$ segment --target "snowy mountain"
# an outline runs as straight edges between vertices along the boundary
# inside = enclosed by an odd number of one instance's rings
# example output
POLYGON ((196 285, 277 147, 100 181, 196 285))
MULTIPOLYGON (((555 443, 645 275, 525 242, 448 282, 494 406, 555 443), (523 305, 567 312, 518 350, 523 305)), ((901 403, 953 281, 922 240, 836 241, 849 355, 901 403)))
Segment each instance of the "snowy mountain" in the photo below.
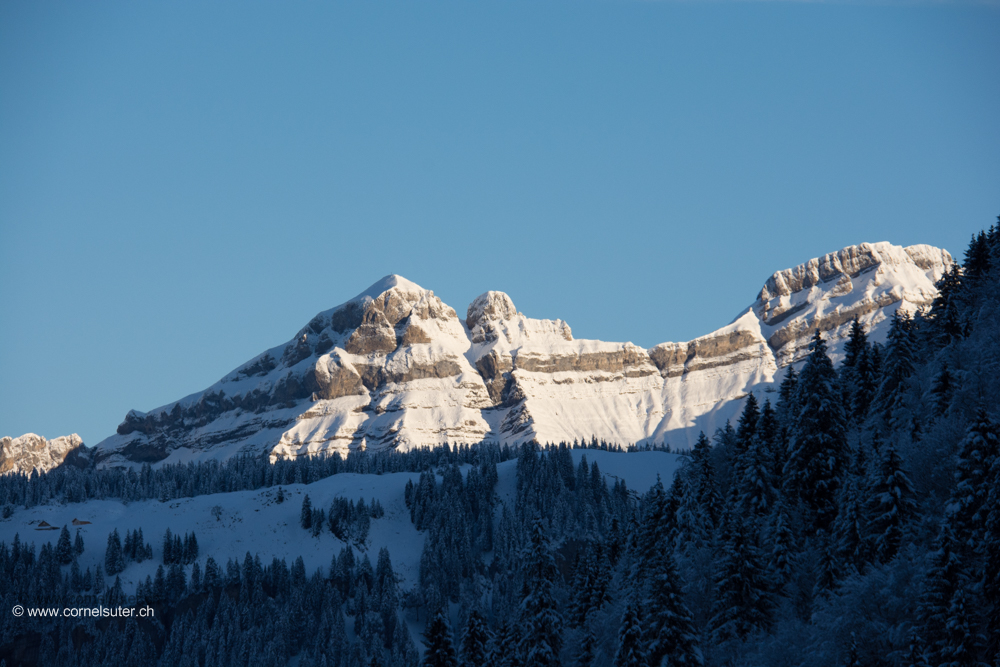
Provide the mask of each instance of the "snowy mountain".
POLYGON ((710 431, 738 413, 748 392, 769 392, 783 368, 802 359, 816 327, 828 336, 833 356, 838 359, 852 318, 857 315, 876 341, 884 338, 888 319, 897 307, 912 311, 929 304, 937 293, 934 284, 954 261, 946 251, 923 245, 906 247, 878 243, 852 246, 771 275, 753 304, 728 326, 686 343, 663 343, 647 350, 631 344, 575 339, 565 321, 530 318, 519 312, 507 294, 490 291, 474 300, 463 319, 431 292, 399 276, 388 276, 344 304, 318 314, 286 344, 270 349, 241 366, 207 389, 147 413, 130 411, 116 434, 98 444, 98 456, 104 465, 224 458, 240 453, 270 452, 272 459, 355 449, 409 448, 446 443, 556 441, 597 438, 620 443, 664 443, 687 448, 701 430, 710 431))
POLYGON ((79 435, 73 434, 48 440, 41 436, 31 433, 14 438, 8 436, 0 438, 0 475, 19 472, 29 474, 34 470, 41 472, 49 470, 61 464, 74 454, 82 458, 88 456, 79 435))

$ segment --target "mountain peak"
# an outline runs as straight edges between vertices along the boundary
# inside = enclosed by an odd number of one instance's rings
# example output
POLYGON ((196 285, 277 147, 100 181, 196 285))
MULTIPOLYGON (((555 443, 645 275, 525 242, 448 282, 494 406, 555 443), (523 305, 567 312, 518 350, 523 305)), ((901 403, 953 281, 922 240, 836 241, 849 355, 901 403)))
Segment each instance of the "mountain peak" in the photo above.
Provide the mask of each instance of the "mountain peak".
POLYGON ((488 291, 475 298, 468 308, 467 313, 466 325, 471 330, 485 317, 492 320, 507 320, 512 318, 518 313, 511 299, 506 293, 498 291, 488 291))
POLYGON ((426 290, 417 284, 397 274, 391 274, 382 278, 374 283, 355 297, 349 301, 353 302, 363 300, 367 297, 374 299, 385 292, 395 287, 403 291, 416 292, 425 292, 426 290))

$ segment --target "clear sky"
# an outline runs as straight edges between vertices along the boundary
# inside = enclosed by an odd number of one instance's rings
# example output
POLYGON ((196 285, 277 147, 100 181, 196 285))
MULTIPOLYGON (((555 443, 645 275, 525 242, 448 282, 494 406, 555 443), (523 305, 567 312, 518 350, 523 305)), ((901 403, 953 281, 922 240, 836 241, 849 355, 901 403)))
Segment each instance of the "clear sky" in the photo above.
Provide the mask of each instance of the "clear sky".
POLYGON ((398 273, 434 291, 463 316, 470 300, 487 289, 505 290, 527 316, 565 319, 578 337, 653 344, 690 339, 726 324, 751 302, 770 273, 863 240, 934 244, 961 255, 972 232, 992 224, 1000 210, 1000 7, 996 4, 910 3, 678 2, 198 2, 0 2, 0 435, 80 433, 90 445, 111 434, 130 408, 148 410, 204 388, 255 354, 289 339, 314 314, 349 299, 386 274, 398 273))

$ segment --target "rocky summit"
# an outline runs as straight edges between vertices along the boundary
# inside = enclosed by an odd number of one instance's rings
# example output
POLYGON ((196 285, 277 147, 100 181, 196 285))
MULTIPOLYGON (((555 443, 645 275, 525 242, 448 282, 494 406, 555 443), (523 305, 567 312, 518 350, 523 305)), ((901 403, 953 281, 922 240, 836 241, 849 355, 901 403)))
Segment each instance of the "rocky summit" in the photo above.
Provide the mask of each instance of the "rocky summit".
POLYGON ((33 433, 28 433, 18 437, 0 437, 0 474, 17 473, 30 474, 34 471, 43 472, 53 468, 67 461, 83 461, 88 458, 88 454, 79 435, 73 434, 48 440, 33 433))
POLYGON ((883 340, 894 309, 915 310, 929 305, 937 293, 935 283, 954 262, 946 251, 923 245, 905 247, 879 243, 853 246, 776 273, 766 281, 755 302, 726 327, 689 342, 659 344, 647 350, 632 344, 574 339, 569 325, 561 320, 532 319, 519 312, 508 295, 491 290, 472 301, 463 319, 432 292, 397 275, 386 277, 346 303, 318 314, 288 342, 262 353, 205 390, 149 412, 130 411, 114 435, 99 443, 96 454, 103 465, 169 462, 267 452, 272 459, 361 449, 408 448, 489 440, 509 444, 600 439, 618 443, 690 445, 701 429, 709 432, 737 414, 748 392, 770 393, 786 367, 802 360, 816 328, 828 337, 832 354, 839 357, 852 319, 857 316, 876 340, 883 340))

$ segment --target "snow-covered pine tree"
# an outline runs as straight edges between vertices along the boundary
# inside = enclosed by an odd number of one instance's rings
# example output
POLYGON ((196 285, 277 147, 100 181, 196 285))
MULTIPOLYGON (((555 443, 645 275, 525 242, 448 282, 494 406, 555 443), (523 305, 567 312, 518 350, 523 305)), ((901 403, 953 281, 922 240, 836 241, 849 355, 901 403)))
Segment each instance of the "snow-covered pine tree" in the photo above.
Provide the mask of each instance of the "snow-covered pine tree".
POLYGON ((524 664, 534 667, 559 667, 562 644, 562 628, 563 620, 558 610, 554 592, 557 570, 541 518, 536 518, 532 524, 530 540, 525 556, 526 571, 524 596, 520 606, 520 614, 522 630, 519 652, 524 664))
POLYGON ((775 509, 772 529, 773 541, 771 564, 774 577, 779 594, 792 577, 796 559, 797 547, 794 534, 792 530, 786 504, 780 500, 775 509))
POLYGON ((171 564, 174 562, 176 557, 174 553, 174 538, 171 530, 167 527, 162 544, 162 559, 164 564, 171 564))
POLYGON ((852 472, 848 477, 841 489, 838 514, 832 528, 834 552, 844 566, 860 573, 870 561, 871 548, 868 507, 864 484, 864 467, 856 463, 852 472))
POLYGON ((913 499, 914 490, 894 445, 891 440, 881 447, 874 480, 871 487, 869 532, 872 537, 875 554, 881 563, 886 563, 895 556, 900 546, 904 528, 916 513, 916 504, 913 499))
POLYGON ((739 500, 739 504, 743 512, 749 515, 760 517, 765 516, 773 505, 776 493, 775 486, 772 476, 769 451, 759 432, 751 440, 746 451, 743 455, 743 464, 740 471, 742 479, 739 485, 742 491, 739 500))
POLYGON ((983 534, 988 509, 985 504, 990 492, 989 477, 992 470, 1000 459, 1000 438, 997 427, 984 408, 980 408, 959 445, 958 457, 955 475, 956 484, 948 510, 948 515, 958 538, 965 544, 975 546, 983 534))
POLYGON ((84 540, 80 529, 78 528, 75 535, 73 547, 74 552, 77 556, 84 552, 84 540))
POLYGON ((798 387, 798 375, 793 365, 788 365, 783 379, 779 387, 779 397, 776 408, 779 420, 785 430, 790 431, 794 426, 798 417, 799 396, 798 387))
POLYGON ((776 491, 780 490, 781 485, 779 481, 781 477, 786 455, 786 449, 776 411, 772 405, 770 399, 766 399, 761 409, 760 419, 757 428, 757 433, 763 455, 767 464, 768 477, 776 491))
POLYGON ((759 550, 741 517, 730 515, 724 522, 721 550, 717 559, 717 572, 715 582, 716 595, 712 608, 712 616, 709 626, 713 643, 718 644, 733 639, 744 639, 752 633, 769 628, 774 610, 774 604, 759 550))
POLYGON ((631 597, 627 603, 623 615, 619 632, 618 646, 614 657, 614 667, 647 667, 647 658, 644 648, 644 640, 639 618, 640 614, 637 603, 631 597))
POLYGON ((850 418, 854 412, 850 410, 858 384, 858 365, 862 358, 866 354, 868 345, 866 332, 861 324, 857 315, 852 320, 848 339, 844 347, 845 357, 840 369, 840 386, 843 393, 845 412, 850 418))
POLYGON ((645 595, 642 606, 641 625, 646 641, 646 650, 651 665, 660 665, 665 656, 669 656, 671 666, 695 667, 703 664, 698 646, 698 637, 692 616, 683 599, 682 583, 668 542, 661 542, 652 553, 648 554, 644 566, 647 570, 645 595))
POLYGON ((125 569, 125 564, 124 560, 121 539, 116 528, 109 534, 108 539, 105 560, 105 570, 109 576, 116 575, 125 569))
POLYGON ((67 527, 64 525, 61 530, 59 539, 56 546, 55 555, 57 562, 63 565, 71 563, 74 559, 74 554, 70 540, 70 535, 67 527))
POLYGON ((951 402, 955 384, 954 380, 949 370, 947 363, 942 363, 941 369, 935 375, 932 381, 930 393, 935 416, 940 417, 946 413, 951 402))
POLYGON ((832 538, 823 531, 817 534, 816 546, 818 553, 818 559, 815 570, 815 580, 812 593, 814 598, 826 597, 838 587, 842 574, 841 565, 832 538))
POLYGON ((960 312, 960 303, 962 284, 962 279, 959 266, 955 263, 936 283, 938 294, 934 299, 927 319, 928 325, 928 331, 926 337, 932 349, 940 349, 962 337, 963 329, 960 312))
POLYGON ((786 475, 792 476, 797 495, 805 504, 815 527, 821 529, 829 527, 836 515, 836 500, 846 456, 846 423, 835 371, 827 352, 826 343, 817 329, 812 341, 811 350, 799 379, 801 405, 791 441, 791 451, 786 467, 786 475))
POLYGON ((942 651, 946 644, 952 599, 956 591, 967 583, 967 578, 959 551, 960 546, 948 521, 944 521, 941 525, 937 541, 937 549, 931 556, 930 568, 925 579, 922 594, 916 611, 920 622, 919 640, 927 649, 929 662, 935 666, 943 662, 942 651))
POLYGON ((912 321, 908 313, 898 310, 893 313, 887 338, 878 389, 873 400, 873 406, 883 423, 892 430, 909 429, 912 417, 905 403, 907 383, 914 370, 914 349, 915 345, 912 332, 912 321))
POLYGON ((425 634, 425 641, 427 648, 422 663, 423 667, 458 667, 458 660, 452 637, 452 633, 443 609, 441 609, 433 617, 425 634))
POLYGON ((865 345, 852 372, 854 383, 850 405, 846 406, 856 424, 863 424, 867 418, 878 387, 878 372, 875 361, 875 352, 872 345, 865 345))
POLYGON ((693 493, 694 500, 702 509, 713 527, 717 524, 721 510, 722 503, 711 458, 711 445, 704 432, 701 432, 691 453, 690 479, 687 486, 693 493))
POLYGON ((742 486, 745 480, 743 470, 747 463, 746 458, 757 435, 757 428, 760 416, 759 403, 751 391, 747 396, 745 404, 738 423, 734 438, 735 452, 733 459, 734 476, 737 482, 734 489, 737 494, 741 495, 746 491, 742 486))
POLYGON ((492 637, 485 619, 478 610, 472 609, 469 613, 461 644, 461 667, 486 667, 488 663, 488 649, 492 637))
POLYGON ((983 563, 982 594, 987 607, 985 614, 986 651, 996 665, 1000 660, 1000 557, 996 557, 1000 552, 1000 457, 993 464, 987 481, 989 493, 985 506, 990 509, 986 513, 983 538, 980 544, 980 557, 983 563))
POLYGON ((985 664, 979 659, 983 638, 977 631, 975 622, 970 618, 965 589, 960 587, 953 594, 948 610, 944 639, 939 648, 938 653, 941 667, 980 667, 985 664))
POLYGON ((306 494, 302 503, 300 515, 300 524, 303 529, 307 530, 311 529, 313 520, 313 514, 311 501, 309 495, 306 494))

